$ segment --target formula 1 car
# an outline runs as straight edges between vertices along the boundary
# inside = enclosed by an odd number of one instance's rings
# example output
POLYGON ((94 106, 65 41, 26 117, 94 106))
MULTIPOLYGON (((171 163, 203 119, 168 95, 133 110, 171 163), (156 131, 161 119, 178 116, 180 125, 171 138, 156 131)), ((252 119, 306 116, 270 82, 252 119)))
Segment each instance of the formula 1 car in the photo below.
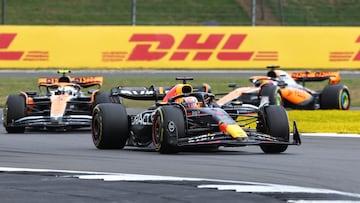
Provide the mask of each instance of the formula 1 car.
POLYGON ((8 133, 24 133, 26 127, 47 129, 64 130, 72 128, 87 127, 91 126, 91 111, 95 104, 106 102, 111 102, 110 92, 100 92, 99 89, 103 82, 103 76, 79 77, 72 77, 65 75, 71 71, 65 70, 58 71, 62 76, 58 78, 38 78, 39 91, 34 91, 20 92, 20 94, 13 94, 8 96, 5 106, 4 111, 3 123, 8 133), (81 90, 88 89, 86 93, 81 90))
MULTIPOLYGON (((253 76, 249 78, 253 86, 246 87, 234 88, 234 90, 228 93, 217 101, 220 106, 235 101, 241 101, 248 104, 259 105, 262 96, 268 96, 271 104, 283 105, 285 108, 294 109, 306 109, 310 110, 319 109, 335 109, 348 110, 350 106, 350 93, 347 86, 339 84, 340 80, 341 80, 339 72, 312 72, 308 71, 300 72, 293 72, 290 74, 282 70, 278 70, 279 66, 269 66, 269 70, 266 76, 253 76), (324 81, 328 79, 328 84, 320 91, 314 91, 304 86, 306 82, 324 81)), ((230 87, 235 87, 235 85, 231 83, 230 87)))
POLYGON ((100 149, 121 149, 128 146, 146 147, 153 143, 156 151, 167 154, 176 153, 188 149, 228 147, 258 145, 266 153, 280 153, 286 151, 288 145, 297 145, 301 144, 300 135, 294 121, 294 132, 291 136, 286 110, 282 106, 268 105, 265 101, 258 107, 248 104, 234 103, 220 107, 214 101, 215 96, 209 92, 194 91, 192 86, 186 82, 189 78, 176 78, 183 80, 183 84, 177 84, 167 91, 162 88, 153 86, 149 88, 143 87, 116 87, 111 90, 111 96, 137 100, 154 100, 155 104, 142 112, 133 114, 129 113, 122 103, 106 103, 98 104, 94 109, 92 115, 92 137, 94 145, 100 149))

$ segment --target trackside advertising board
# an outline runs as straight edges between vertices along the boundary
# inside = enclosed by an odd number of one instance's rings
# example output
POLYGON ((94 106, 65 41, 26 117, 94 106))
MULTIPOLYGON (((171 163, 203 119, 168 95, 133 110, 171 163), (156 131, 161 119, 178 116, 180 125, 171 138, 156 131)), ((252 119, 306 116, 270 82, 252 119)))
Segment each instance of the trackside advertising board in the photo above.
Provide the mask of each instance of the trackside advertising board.
POLYGON ((55 68, 60 67, 79 68, 188 68, 209 69, 234 68, 238 69, 251 68, 263 68, 269 65, 279 65, 284 68, 338 68, 356 69, 360 68, 360 27, 242 27, 220 26, 94 26, 0 26, 0 68, 55 68))

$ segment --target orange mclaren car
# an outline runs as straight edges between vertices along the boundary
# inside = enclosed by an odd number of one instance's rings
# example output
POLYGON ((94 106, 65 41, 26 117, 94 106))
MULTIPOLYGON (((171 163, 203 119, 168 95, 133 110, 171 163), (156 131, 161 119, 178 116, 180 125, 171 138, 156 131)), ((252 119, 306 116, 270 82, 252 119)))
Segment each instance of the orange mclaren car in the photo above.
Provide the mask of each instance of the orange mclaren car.
POLYGON ((91 125, 91 111, 94 105, 101 103, 112 102, 109 92, 100 92, 99 90, 103 82, 103 76, 79 77, 71 77, 66 74, 71 72, 67 70, 62 70, 57 72, 62 74, 61 77, 45 78, 39 78, 38 83, 39 91, 27 91, 9 95, 6 102, 4 110, 4 126, 8 133, 23 133, 26 127, 32 127, 34 128, 64 130, 71 128, 88 127, 91 125), (85 88, 89 91, 84 92, 85 88))
POLYGON ((220 105, 228 104, 235 101, 239 101, 255 105, 259 105, 262 97, 267 97, 270 104, 275 104, 282 105, 287 108, 294 109, 335 109, 348 110, 350 106, 350 93, 348 87, 339 83, 341 79, 339 72, 334 72, 308 71, 288 73, 279 69, 279 66, 270 66, 266 76, 253 76, 249 78, 253 86, 236 88, 222 97, 216 102, 220 105), (306 82, 326 81, 324 80, 328 80, 328 84, 320 91, 315 91, 310 89, 305 86, 306 82))

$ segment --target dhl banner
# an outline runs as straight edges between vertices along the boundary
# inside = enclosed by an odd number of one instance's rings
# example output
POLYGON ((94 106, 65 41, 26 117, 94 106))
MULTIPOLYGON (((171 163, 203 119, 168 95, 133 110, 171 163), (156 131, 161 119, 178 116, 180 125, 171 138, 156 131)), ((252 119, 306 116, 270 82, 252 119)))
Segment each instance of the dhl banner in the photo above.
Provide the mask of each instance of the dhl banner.
POLYGON ((106 26, 6 26, 0 26, 0 68, 56 68, 60 67, 73 68, 194 68, 202 69, 235 68, 263 68, 269 65, 278 65, 284 68, 337 68, 356 69, 360 68, 360 27, 246 27, 224 26, 106 26))

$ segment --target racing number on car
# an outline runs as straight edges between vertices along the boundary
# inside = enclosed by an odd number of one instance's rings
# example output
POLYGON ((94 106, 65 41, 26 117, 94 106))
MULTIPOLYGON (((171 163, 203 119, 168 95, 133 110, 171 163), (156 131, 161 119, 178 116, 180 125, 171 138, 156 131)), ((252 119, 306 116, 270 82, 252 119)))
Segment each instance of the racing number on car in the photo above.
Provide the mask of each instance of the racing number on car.
POLYGON ((190 51, 195 51, 195 55, 191 59, 195 61, 201 61, 208 60, 212 55, 216 55, 216 59, 224 61, 232 60, 245 61, 250 60, 254 53, 252 52, 237 51, 240 47, 247 36, 246 34, 232 34, 229 36, 225 36, 225 34, 210 34, 204 38, 207 38, 200 43, 200 39, 204 37, 202 34, 186 34, 182 39, 177 47, 175 47, 175 40, 173 36, 169 34, 133 34, 129 41, 137 43, 129 56, 128 61, 148 61, 159 60, 168 55, 170 61, 181 61, 185 60, 189 57, 190 51), (224 44, 220 47, 220 51, 216 51, 221 44, 224 44), (174 47, 176 51, 171 51, 174 47))

